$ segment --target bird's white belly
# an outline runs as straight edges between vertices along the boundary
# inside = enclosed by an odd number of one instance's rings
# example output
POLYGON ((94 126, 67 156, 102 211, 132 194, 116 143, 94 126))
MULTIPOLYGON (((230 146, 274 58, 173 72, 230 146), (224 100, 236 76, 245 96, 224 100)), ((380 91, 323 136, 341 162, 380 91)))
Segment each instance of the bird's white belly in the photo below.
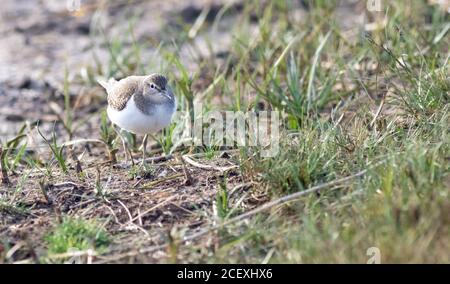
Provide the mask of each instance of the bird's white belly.
POLYGON ((154 133, 166 127, 170 124, 172 116, 175 110, 176 109, 171 110, 163 106, 157 106, 155 110, 151 115, 147 115, 141 112, 136 106, 133 98, 130 98, 125 108, 120 111, 118 111, 108 106, 107 111, 108 116, 111 121, 115 124, 121 128, 133 133, 138 134, 145 134, 154 133))

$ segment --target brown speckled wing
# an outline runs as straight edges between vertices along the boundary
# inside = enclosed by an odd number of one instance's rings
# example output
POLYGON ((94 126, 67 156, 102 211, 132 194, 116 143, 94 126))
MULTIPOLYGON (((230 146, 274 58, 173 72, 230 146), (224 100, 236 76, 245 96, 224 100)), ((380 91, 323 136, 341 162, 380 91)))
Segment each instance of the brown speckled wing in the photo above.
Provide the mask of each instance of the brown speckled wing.
POLYGON ((141 92, 141 85, 140 83, 144 77, 140 76, 131 76, 126 78, 125 78, 116 83, 109 93, 108 96, 108 104, 114 109, 119 111, 124 109, 129 99, 136 93, 141 92))

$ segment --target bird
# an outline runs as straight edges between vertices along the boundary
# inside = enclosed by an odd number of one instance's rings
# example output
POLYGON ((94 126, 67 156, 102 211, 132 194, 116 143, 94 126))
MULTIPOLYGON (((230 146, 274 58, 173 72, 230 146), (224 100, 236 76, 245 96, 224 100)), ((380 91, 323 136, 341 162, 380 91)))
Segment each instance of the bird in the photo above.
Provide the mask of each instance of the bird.
MULTIPOLYGON (((156 73, 155 74, 140 76, 135 75, 129 76, 118 81, 113 78, 106 80, 100 78, 96 81, 106 90, 107 96, 107 115, 110 121, 122 129, 138 135, 144 135, 142 146, 142 151, 143 155, 142 164, 145 164, 146 150, 148 136, 153 134, 170 125, 173 116, 177 108, 177 101, 172 90, 169 85, 167 78, 163 75, 156 73)), ((127 161, 127 149, 125 141, 120 132, 116 130, 121 137, 127 161)), ((131 154, 128 152, 132 160, 134 164, 131 154)))

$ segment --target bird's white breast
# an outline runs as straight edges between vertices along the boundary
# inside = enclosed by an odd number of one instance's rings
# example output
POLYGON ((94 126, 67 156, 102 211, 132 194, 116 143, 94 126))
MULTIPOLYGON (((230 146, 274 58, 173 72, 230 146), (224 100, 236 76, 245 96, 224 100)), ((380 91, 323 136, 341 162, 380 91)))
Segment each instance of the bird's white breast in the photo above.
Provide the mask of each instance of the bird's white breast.
POLYGON ((107 109, 107 113, 110 120, 119 127, 135 134, 145 134, 154 133, 166 127, 170 124, 172 116, 176 109, 176 103, 173 109, 167 107, 163 105, 159 105, 155 107, 155 111, 149 115, 142 113, 137 107, 134 100, 134 96, 129 99, 125 108, 120 111, 118 111, 109 106, 107 109))

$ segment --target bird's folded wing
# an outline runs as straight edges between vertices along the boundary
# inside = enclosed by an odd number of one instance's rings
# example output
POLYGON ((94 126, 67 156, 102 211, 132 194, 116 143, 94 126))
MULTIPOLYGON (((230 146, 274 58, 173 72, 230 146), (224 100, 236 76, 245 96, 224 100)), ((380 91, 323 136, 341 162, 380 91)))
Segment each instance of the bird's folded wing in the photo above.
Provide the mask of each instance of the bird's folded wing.
POLYGON ((108 104, 113 108, 120 111, 120 110, 124 109, 129 99, 136 93, 140 90, 139 86, 139 82, 136 78, 132 77, 129 77, 113 83, 114 84, 112 87, 108 81, 108 86, 111 86, 108 90, 108 104))

